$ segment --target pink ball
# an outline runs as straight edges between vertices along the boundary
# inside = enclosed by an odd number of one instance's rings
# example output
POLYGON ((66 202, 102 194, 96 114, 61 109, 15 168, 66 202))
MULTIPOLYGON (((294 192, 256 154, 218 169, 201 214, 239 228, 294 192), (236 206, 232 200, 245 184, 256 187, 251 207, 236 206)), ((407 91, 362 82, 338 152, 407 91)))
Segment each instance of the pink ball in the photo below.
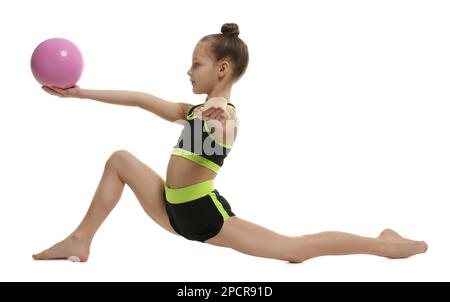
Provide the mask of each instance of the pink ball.
POLYGON ((81 52, 75 44, 68 40, 60 38, 53 38, 44 41, 37 46, 32 55, 31 60, 31 70, 36 80, 42 85, 52 87, 56 87, 64 89, 75 86, 81 76, 83 69, 83 60, 81 52))

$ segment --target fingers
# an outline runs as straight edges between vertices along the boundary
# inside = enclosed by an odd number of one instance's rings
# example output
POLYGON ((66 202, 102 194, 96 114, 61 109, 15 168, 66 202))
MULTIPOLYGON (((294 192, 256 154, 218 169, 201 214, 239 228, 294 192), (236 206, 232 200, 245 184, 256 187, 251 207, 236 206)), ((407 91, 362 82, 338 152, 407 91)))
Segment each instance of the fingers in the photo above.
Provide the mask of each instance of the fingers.
POLYGON ((211 118, 215 118, 219 116, 220 115, 226 111, 223 108, 219 107, 211 107, 205 110, 203 108, 202 112, 203 116, 205 116, 211 118))
POLYGON ((41 86, 43 87, 41 88, 50 94, 61 97, 66 97, 71 95, 70 91, 71 89, 80 88, 76 85, 70 88, 64 89, 63 89, 56 87, 41 86))
POLYGON ((203 107, 196 109, 194 115, 201 119, 206 120, 217 120, 223 123, 225 121, 230 117, 228 112, 224 109, 221 107, 217 106, 213 106, 206 109, 203 107))
POLYGON ((57 92, 57 93, 61 95, 65 95, 66 94, 64 90, 56 87, 52 87, 53 90, 57 92))
POLYGON ((210 117, 212 118, 210 119, 219 119, 219 117, 223 117, 223 113, 218 111, 216 111, 212 113, 210 117))
POLYGON ((215 119, 215 118, 217 115, 217 111, 215 110, 209 110, 204 112, 203 112, 202 116, 203 118, 208 120, 211 119, 215 119))
POLYGON ((48 93, 52 95, 53 95, 57 96, 62 97, 62 94, 57 92, 54 88, 55 87, 51 88, 47 86, 42 86, 42 89, 48 93))
POLYGON ((222 108, 210 108, 208 109, 203 111, 202 114, 202 118, 205 120, 218 120, 221 122, 223 122, 229 119, 229 115, 227 111, 226 111, 222 108))

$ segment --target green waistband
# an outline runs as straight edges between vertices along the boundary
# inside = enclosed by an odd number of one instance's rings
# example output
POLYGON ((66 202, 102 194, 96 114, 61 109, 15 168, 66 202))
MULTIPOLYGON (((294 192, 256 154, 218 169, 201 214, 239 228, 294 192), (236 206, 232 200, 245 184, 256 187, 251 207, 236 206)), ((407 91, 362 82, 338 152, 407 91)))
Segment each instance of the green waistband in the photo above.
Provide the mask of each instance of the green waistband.
POLYGON ((165 191, 166 197, 168 202, 175 204, 184 203, 204 196, 209 194, 210 192, 214 190, 214 178, 206 181, 198 183, 188 186, 180 188, 169 188, 165 183, 165 191))

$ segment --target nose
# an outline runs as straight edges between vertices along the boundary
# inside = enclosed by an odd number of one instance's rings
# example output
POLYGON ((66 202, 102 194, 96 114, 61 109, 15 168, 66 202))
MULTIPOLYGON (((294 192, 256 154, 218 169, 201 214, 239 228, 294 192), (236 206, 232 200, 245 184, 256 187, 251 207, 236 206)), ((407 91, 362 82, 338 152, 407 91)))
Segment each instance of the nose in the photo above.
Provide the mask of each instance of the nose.
POLYGON ((192 76, 191 69, 188 69, 187 74, 190 76, 192 76))

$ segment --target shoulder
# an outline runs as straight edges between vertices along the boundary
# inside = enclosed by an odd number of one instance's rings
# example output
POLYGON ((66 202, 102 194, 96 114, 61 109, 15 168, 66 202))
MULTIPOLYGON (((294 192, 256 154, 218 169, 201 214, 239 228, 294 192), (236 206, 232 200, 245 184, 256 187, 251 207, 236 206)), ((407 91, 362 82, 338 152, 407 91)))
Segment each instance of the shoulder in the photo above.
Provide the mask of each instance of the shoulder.
POLYGON ((235 120, 237 118, 236 109, 234 105, 230 103, 228 103, 227 106, 227 111, 230 115, 230 119, 235 120))
POLYGON ((184 117, 185 116, 190 112, 192 108, 196 106, 196 105, 188 103, 179 103, 180 107, 181 105, 182 112, 184 113, 184 117))
POLYGON ((185 119, 187 119, 189 120, 194 118, 195 110, 197 108, 198 108, 204 104, 202 104, 193 105, 191 104, 186 110, 185 115, 185 119))
POLYGON ((196 108, 198 108, 204 104, 198 104, 196 105, 191 105, 188 109, 187 113, 188 115, 192 113, 196 108))
POLYGON ((205 121, 205 124, 207 132, 214 137, 215 140, 219 142, 219 144, 232 148, 231 147, 234 143, 237 136, 239 121, 234 105, 227 104, 227 109, 228 117, 226 121, 220 122, 217 120, 213 120, 213 119, 205 121))

